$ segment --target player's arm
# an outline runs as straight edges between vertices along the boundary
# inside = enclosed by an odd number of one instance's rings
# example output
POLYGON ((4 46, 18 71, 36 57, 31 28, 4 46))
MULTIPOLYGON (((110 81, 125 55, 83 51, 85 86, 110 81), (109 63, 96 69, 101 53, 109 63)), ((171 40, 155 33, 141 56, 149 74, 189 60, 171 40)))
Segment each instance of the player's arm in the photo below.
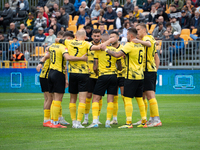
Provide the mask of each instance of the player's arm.
POLYGON ((66 60, 69 61, 87 61, 87 55, 86 57, 87 53, 80 57, 72 56, 67 53, 64 53, 63 55, 66 60))
POLYGON ((151 47, 151 42, 149 40, 145 41, 137 39, 133 39, 132 42, 136 43, 140 43, 145 46, 147 47, 151 47))
POLYGON ((112 51, 108 49, 105 49, 106 52, 110 55, 117 58, 122 57, 120 56, 125 56, 124 52, 121 50, 117 52, 112 51))
POLYGON ((67 65, 65 67, 66 72, 65 70, 65 77, 66 83, 65 84, 65 88, 67 88, 69 84, 68 82, 68 78, 67 65))
POLYGON ((157 53, 156 52, 154 57, 157 70, 158 70, 160 62, 160 60, 157 53))
POLYGON ((50 54, 51 53, 47 52, 44 57, 42 57, 39 63, 36 68, 36 69, 39 73, 40 69, 42 69, 43 65, 46 60, 50 58, 50 54))
POLYGON ((116 64, 117 62, 117 68, 120 72, 122 70, 121 59, 119 60, 117 60, 116 64))
POLYGON ((98 75, 98 60, 99 59, 95 58, 94 59, 93 69, 96 75, 97 77, 98 75))
POLYGON ((65 39, 57 38, 55 39, 55 43, 58 43, 64 44, 64 40, 65 39), (61 42, 62 42, 63 43, 61 43, 61 42))
POLYGON ((90 48, 90 50, 94 50, 92 51, 98 50, 102 50, 100 49, 104 50, 108 44, 109 46, 110 44, 110 43, 115 41, 115 39, 114 38, 110 38, 110 39, 103 43, 99 45, 92 45, 90 48))

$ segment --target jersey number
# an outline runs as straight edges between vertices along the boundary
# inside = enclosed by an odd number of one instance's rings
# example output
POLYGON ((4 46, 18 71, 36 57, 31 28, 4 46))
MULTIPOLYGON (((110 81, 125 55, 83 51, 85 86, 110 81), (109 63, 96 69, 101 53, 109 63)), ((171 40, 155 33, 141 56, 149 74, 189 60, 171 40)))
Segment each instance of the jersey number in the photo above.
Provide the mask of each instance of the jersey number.
POLYGON ((110 68, 111 67, 111 63, 110 59, 111 61, 111 56, 108 54, 105 55, 109 57, 109 60, 107 60, 109 64, 110 65, 105 67, 107 68, 110 68))
POLYGON ((73 56, 77 56, 79 51, 78 47, 74 47, 75 50, 76 48, 76 54, 73 56))
POLYGON ((142 50, 139 51, 138 62, 140 64, 142 64, 143 60, 143 56, 140 54, 144 51, 142 50))
POLYGON ((53 65, 54 63, 55 65, 56 58, 56 54, 55 50, 51 50, 53 51, 50 53, 50 59, 53 65))

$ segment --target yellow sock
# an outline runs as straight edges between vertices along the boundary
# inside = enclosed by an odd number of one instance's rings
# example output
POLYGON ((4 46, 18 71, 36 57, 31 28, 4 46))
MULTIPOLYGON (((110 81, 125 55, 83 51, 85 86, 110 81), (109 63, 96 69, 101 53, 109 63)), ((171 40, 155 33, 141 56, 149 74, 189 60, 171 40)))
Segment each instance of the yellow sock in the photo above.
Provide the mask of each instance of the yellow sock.
POLYGON ((113 112, 113 102, 109 102, 107 105, 107 120, 110 120, 112 116, 113 112))
POLYGON ((146 118, 145 105, 142 97, 136 97, 137 102, 139 107, 140 113, 142 119, 142 123, 146 123, 146 118))
POLYGON ((145 105, 145 109, 146 117, 147 119, 147 116, 148 104, 146 99, 143 99, 145 105))
POLYGON ((85 114, 89 114, 90 108, 91 98, 86 98, 86 105, 85 110, 85 114))
POLYGON ((52 109, 54 102, 54 100, 53 100, 50 108, 51 120, 53 120, 53 113, 52 109))
POLYGON ((50 120, 50 109, 44 109, 44 120, 50 120))
POLYGON ((58 121, 60 111, 61 101, 54 101, 53 108, 52 106, 53 114, 53 121, 58 121))
POLYGON ((154 98, 153 98, 149 100, 150 106, 150 108, 152 112, 151 112, 153 117, 158 117, 159 116, 158 107, 157 100, 154 98))
POLYGON ((113 117, 117 117, 118 109, 118 96, 114 96, 113 107, 113 117))
POLYGON ((99 107, 99 103, 97 102, 93 102, 92 105, 92 110, 93 120, 96 119, 98 119, 99 107))
POLYGON ((126 124, 131 124, 132 122, 132 117, 133 107, 132 102, 132 98, 126 97, 124 97, 125 103, 126 119, 127 117, 126 122, 126 124))
POLYGON ((99 109, 98 116, 100 116, 100 114, 102 107, 103 101, 101 100, 103 99, 99 100, 99 109))
POLYGON ((70 103, 69 105, 70 113, 72 121, 76 120, 76 103, 70 103))
POLYGON ((85 103, 79 103, 78 110, 77 121, 80 121, 81 123, 84 113, 85 113, 85 109, 86 105, 85 103))
POLYGON ((62 106, 61 104, 60 110, 59 117, 62 117, 62 106))

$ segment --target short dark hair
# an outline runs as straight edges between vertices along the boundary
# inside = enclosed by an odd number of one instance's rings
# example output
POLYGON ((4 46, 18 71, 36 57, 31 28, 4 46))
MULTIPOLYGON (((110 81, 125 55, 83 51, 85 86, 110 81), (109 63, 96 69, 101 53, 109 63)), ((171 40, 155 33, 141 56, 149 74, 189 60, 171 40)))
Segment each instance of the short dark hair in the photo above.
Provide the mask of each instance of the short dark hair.
POLYGON ((162 25, 164 24, 160 22, 159 24, 158 22, 158 26, 162 25))
POLYGON ((140 26, 146 29, 147 29, 146 26, 146 24, 144 23, 140 23, 136 26, 140 26))
POLYGON ((109 34, 114 34, 118 36, 119 36, 119 33, 115 31, 113 31, 109 34))
POLYGON ((74 34, 69 31, 66 31, 63 36, 64 37, 70 37, 74 38, 74 34))
POLYGON ((102 32, 98 29, 94 29, 92 32, 92 34, 96 33, 100 33, 102 32))
POLYGON ((175 4, 171 4, 170 7, 175 7, 176 9, 176 5, 175 4))
POLYGON ((120 3, 118 1, 118 0, 113 1, 116 2, 120 3))
POLYGON ((86 26, 85 29, 91 29, 91 26, 86 26))
POLYGON ((60 36, 58 35, 63 36, 65 32, 63 31, 59 31, 57 34, 57 36, 60 36))
POLYGON ((166 27, 171 26, 171 24, 172 23, 168 22, 166 23, 166 27))
POLYGON ((128 32, 132 33, 135 37, 137 36, 137 32, 136 28, 130 28, 129 27, 128 32))
POLYGON ((63 6, 60 8, 63 10, 65 10, 65 7, 63 6))

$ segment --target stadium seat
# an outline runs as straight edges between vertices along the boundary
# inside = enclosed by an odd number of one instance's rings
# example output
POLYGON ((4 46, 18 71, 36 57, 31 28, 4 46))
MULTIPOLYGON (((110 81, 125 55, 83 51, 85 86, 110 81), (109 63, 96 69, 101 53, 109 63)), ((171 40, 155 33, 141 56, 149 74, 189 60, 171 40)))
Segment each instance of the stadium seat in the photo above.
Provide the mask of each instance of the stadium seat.
POLYGON ((26 19, 27 17, 27 11, 19 11, 18 14, 18 16, 14 18, 13 17, 13 21, 22 21, 26 19))
POLYGON ((166 9, 165 13, 170 14, 170 8, 168 9, 166 9))
POLYGON ((93 25, 93 28, 96 29, 97 29, 97 25, 93 25))
POLYGON ((183 38, 185 45, 187 45, 189 40, 190 40, 190 36, 189 36, 185 34, 179 36, 182 38, 183 38))
POLYGON ((72 15, 69 15, 69 23, 73 22, 72 21, 72 15))
POLYGON ((68 29, 67 27, 68 31, 73 31, 74 33, 74 35, 77 31, 77 26, 76 25, 72 25, 68 27, 68 29))
POLYGON ((92 24, 98 23, 98 20, 92 20, 92 24))
POLYGON ((181 35, 186 35, 190 36, 190 29, 182 29, 181 31, 181 35))
POLYGON ((13 42, 14 41, 9 41, 10 46, 13 42))
POLYGON ((152 24, 150 29, 149 32, 151 34, 152 34, 157 24, 152 24))
POLYGON ((123 18, 129 18, 129 15, 127 15, 123 18))
MULTIPOLYGON (((104 25, 104 29, 107 30, 107 25, 104 25)), ((100 29, 100 25, 99 28, 97 29, 100 29)))
POLYGON ((192 32, 192 34, 196 34, 197 30, 198 29, 193 29, 192 32))
POLYGON ((110 25, 108 30, 110 30, 114 29, 114 26, 112 25, 110 25))
POLYGON ((73 20, 76 20, 77 21, 79 17, 79 16, 76 15, 76 17, 75 15, 73 20))
POLYGON ((143 9, 139 9, 138 11, 139 13, 143 13, 143 9))
POLYGON ((78 20, 73 20, 70 25, 76 25, 77 21, 78 20))
POLYGON ((146 25, 147 30, 149 31, 149 25, 146 25))
POLYGON ((45 52, 44 51, 44 47, 40 47, 36 46, 35 49, 35 54, 31 55, 34 56, 44 56, 45 52))
POLYGON ((32 36, 31 39, 32 42, 34 42, 34 40, 35 36, 32 36))
POLYGON ((84 28, 84 25, 79 25, 78 31, 79 30, 81 29, 84 28))

